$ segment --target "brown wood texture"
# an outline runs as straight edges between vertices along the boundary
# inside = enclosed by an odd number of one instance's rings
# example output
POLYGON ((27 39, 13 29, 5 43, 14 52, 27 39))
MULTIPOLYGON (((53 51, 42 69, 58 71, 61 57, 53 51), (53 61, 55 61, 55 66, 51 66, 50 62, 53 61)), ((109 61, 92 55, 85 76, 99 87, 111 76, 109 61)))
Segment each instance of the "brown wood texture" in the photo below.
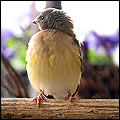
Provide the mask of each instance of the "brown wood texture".
POLYGON ((76 99, 71 102, 67 100, 50 99, 44 100, 41 101, 40 107, 39 108, 35 102, 32 102, 32 98, 1 98, 1 118, 6 119, 36 119, 40 118, 45 119, 58 119, 56 118, 63 119, 85 119, 93 119, 97 118, 102 119, 119 119, 119 100, 117 99, 76 99))

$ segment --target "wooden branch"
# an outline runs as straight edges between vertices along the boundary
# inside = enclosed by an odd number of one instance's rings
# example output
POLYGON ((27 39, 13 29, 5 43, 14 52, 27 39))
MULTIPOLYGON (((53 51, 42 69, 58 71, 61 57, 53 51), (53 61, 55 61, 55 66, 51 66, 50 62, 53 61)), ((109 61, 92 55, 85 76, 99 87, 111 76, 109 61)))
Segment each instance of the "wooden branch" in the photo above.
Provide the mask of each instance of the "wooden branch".
MULTIPOLYGON (((21 96, 28 97, 28 94, 26 89, 22 81, 20 76, 16 71, 11 65, 9 61, 1 51, 1 58, 4 65, 6 69, 9 74, 9 75, 16 85, 18 89, 17 88, 18 92, 18 96, 16 97, 23 97, 21 96), (24 95, 22 95, 23 92, 24 95)), ((5 87, 8 89, 9 89, 7 86, 5 87)))
POLYGON ((102 119, 119 119, 119 100, 117 99, 77 99, 72 101, 71 103, 67 100, 49 99, 41 101, 40 109, 36 103, 32 102, 32 98, 1 98, 1 118, 11 119, 15 118, 16 119, 36 119, 41 118, 46 119, 44 118, 54 119, 61 118, 68 119, 72 118, 77 119, 77 118, 84 119, 93 119, 97 118, 102 119))

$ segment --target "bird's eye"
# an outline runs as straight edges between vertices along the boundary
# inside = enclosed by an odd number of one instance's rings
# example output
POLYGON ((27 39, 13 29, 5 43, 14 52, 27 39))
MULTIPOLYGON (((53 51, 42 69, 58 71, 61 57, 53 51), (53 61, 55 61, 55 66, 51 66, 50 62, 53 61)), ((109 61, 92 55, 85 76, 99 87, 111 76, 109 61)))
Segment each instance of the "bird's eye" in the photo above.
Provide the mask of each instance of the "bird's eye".
POLYGON ((44 20, 44 16, 41 16, 41 20, 44 20))

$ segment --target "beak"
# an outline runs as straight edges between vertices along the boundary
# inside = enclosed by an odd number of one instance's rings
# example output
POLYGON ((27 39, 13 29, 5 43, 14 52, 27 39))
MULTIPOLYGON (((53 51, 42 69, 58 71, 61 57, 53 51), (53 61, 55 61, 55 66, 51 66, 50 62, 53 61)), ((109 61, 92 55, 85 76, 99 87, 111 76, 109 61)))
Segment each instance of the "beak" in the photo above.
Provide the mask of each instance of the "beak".
POLYGON ((36 20, 33 20, 32 23, 37 24, 36 20))
POLYGON ((32 23, 37 24, 38 23, 38 19, 39 15, 32 21, 32 23))
POLYGON ((37 24, 38 17, 36 17, 32 22, 35 24, 37 24))

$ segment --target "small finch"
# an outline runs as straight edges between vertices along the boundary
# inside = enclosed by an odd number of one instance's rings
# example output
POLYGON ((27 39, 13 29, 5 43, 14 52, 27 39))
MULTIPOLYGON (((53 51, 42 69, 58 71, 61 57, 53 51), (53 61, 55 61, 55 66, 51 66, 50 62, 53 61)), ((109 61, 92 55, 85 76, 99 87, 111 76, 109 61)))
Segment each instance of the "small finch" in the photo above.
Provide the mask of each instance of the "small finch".
POLYGON ((33 88, 40 93, 37 97, 32 100, 35 101, 39 104, 40 104, 40 100, 46 98, 46 95, 51 95, 55 98, 59 99, 63 99, 67 98, 71 99, 75 95, 78 90, 80 82, 82 71, 82 57, 81 52, 80 45, 73 30, 73 23, 71 19, 66 13, 61 10, 60 10, 53 8, 49 8, 44 10, 34 19, 33 23, 37 24, 39 27, 40 31, 33 35, 30 40, 28 44, 28 48, 26 57, 27 65, 26 67, 27 71, 28 77, 33 88))

